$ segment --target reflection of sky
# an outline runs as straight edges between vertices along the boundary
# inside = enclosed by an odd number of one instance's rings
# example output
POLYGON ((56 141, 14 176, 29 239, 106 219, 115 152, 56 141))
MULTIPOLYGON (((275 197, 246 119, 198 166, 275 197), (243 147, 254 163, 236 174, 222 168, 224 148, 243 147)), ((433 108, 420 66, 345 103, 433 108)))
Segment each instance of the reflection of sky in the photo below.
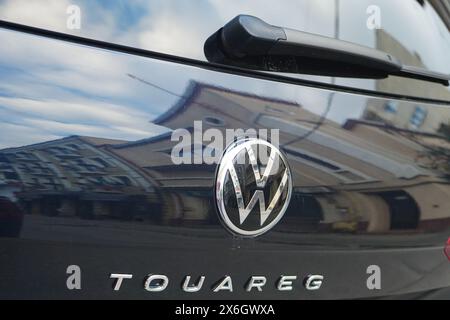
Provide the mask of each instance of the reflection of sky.
MULTIPOLYGON (((65 44, 12 33, 8 31, 0 31, 2 45, 0 49, 0 117, 1 121, 0 132, 0 147, 27 144, 76 134, 110 138, 136 140, 164 131, 148 122, 163 111, 162 106, 173 103, 172 98, 151 91, 151 88, 137 86, 126 76, 127 72, 142 71, 141 67, 127 56, 119 54, 114 55, 76 46, 66 46, 65 44), (157 105, 148 108, 149 102, 157 105)), ((161 72, 156 63, 152 69, 147 74, 157 74, 161 72)))
POLYGON ((428 68, 442 72, 450 73, 450 59, 448 59, 448 53, 450 50, 450 33, 442 22, 432 7, 428 4, 422 7, 417 0, 341 0, 340 13, 341 39, 356 42, 371 47, 375 46, 375 33, 365 27, 367 16, 365 13, 367 7, 371 5, 376 5, 380 7, 381 13, 381 22, 382 28, 394 38, 396 39, 413 54, 417 53, 428 68), (355 25, 360 25, 362 28, 356 28, 355 25))
POLYGON ((149 122, 166 111, 178 100, 192 79, 203 82, 261 95, 299 101, 318 113, 322 113, 325 107, 327 93, 312 93, 310 89, 248 78, 242 78, 210 71, 117 53, 109 52, 8 31, 0 31, 0 40, 2 44, 0 48, 0 148, 25 145, 72 135, 81 135, 117 139, 136 140, 150 137, 168 130, 149 122), (131 74, 179 95, 175 96, 131 78, 127 74, 131 74))
POLYGON ((84 35, 146 48, 158 51, 188 56, 203 59, 203 42, 212 32, 239 13, 255 14, 274 23, 284 24, 288 23, 294 27, 299 27, 306 30, 315 30, 328 35, 332 35, 334 22, 328 19, 334 8, 323 4, 313 4, 303 1, 286 1, 283 5, 274 6, 272 0, 245 1, 236 0, 220 1, 196 1, 184 0, 138 1, 66 0, 37 0, 33 1, 19 0, 1 0, 0 5, 0 18, 35 25, 65 32, 71 32, 66 27, 66 9, 69 4, 77 4, 82 9, 82 30, 73 32, 84 35), (292 12, 308 12, 315 19, 305 20, 300 15, 292 15, 292 12))
POLYGON ((273 0, 204 0, 200 1, 182 0, 136 0, 132 1, 120 0, 111 1, 97 0, 0 0, 0 18, 83 35, 169 53, 203 59, 203 42, 209 35, 238 14, 252 14, 274 24, 333 37, 335 33, 335 3, 339 2, 339 38, 373 47, 375 44, 374 31, 366 28, 367 13, 366 8, 370 5, 378 5, 381 10, 381 21, 383 29, 399 41, 412 53, 417 53, 428 67, 435 70, 450 73, 450 62, 447 57, 450 50, 450 34, 429 4, 422 7, 417 0, 338 0, 334 1, 298 0, 285 0, 275 6, 273 0), (70 31, 66 27, 66 8, 71 4, 79 5, 82 11, 82 29, 70 31))
MULTIPOLYGON (((233 76, 183 66, 181 73, 179 65, 113 53, 17 34, 7 31, 0 31, 0 148, 29 144, 76 134, 118 139, 135 140, 149 137, 166 130, 148 122, 172 106, 178 98, 132 79, 126 75, 131 74, 181 95, 191 79, 261 95, 297 101, 307 109, 319 114, 325 111, 328 95, 325 91, 233 76)), ((202 43, 210 34, 239 13, 253 14, 272 23, 333 37, 335 7, 324 1, 291 0, 273 7, 273 0, 243 1, 238 0, 218 1, 182 1, 178 0, 150 1, 50 0, 44 1, 0 0, 0 18, 34 25, 66 32, 66 9, 69 4, 78 4, 82 9, 82 29, 74 33, 204 60, 202 43)), ((397 0, 340 0, 340 38, 374 47, 374 33, 365 27, 367 16, 364 9, 370 4, 379 4, 382 11, 382 25, 411 51, 419 54, 427 66, 450 72, 450 63, 447 58, 450 47, 450 36, 442 25, 431 23, 428 17, 436 14, 428 7, 424 11, 415 1, 397 0)), ((338 122, 359 117, 365 105, 365 97, 356 100, 354 96, 342 94, 335 97, 333 104, 340 107, 330 109, 329 118, 338 122)), ((352 80, 343 80, 340 84, 352 84, 352 80)), ((366 87, 370 87, 374 81, 368 80, 366 87)))

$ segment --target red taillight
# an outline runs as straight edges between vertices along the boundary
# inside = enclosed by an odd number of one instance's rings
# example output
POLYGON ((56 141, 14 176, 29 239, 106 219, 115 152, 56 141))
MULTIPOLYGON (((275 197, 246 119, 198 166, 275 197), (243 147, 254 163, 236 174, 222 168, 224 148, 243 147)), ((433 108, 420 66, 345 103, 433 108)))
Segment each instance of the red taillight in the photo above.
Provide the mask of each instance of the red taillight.
POLYGON ((445 244, 444 252, 450 262, 450 237, 447 241, 446 246, 445 244))

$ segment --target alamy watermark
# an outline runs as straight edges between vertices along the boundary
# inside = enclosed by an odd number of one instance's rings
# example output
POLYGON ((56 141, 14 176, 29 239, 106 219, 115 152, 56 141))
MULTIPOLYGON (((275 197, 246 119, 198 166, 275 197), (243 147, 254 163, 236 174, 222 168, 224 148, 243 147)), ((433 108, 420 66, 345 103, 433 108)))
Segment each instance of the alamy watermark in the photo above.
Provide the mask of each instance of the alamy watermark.
MULTIPOLYGON (((202 121, 194 121, 194 125, 193 130, 183 129, 177 129, 172 132, 171 140, 178 143, 171 149, 171 157, 173 164, 205 164, 210 165, 219 163, 225 148, 238 139, 249 138, 255 138, 267 141, 277 148, 279 148, 279 129, 225 129, 224 132, 216 128, 209 128, 203 131, 203 125, 202 121)), ((270 157, 270 150, 264 146, 258 146, 258 158, 265 165, 270 157)), ((244 157, 237 158, 237 162, 244 164, 244 157)))
POLYGON ((81 290, 81 268, 77 265, 69 265, 66 270, 66 274, 68 275, 66 282, 67 289, 72 290, 81 290))
POLYGON ((81 10, 79 6, 75 5, 69 5, 66 10, 67 17, 66 24, 67 29, 72 30, 77 30, 81 29, 81 10))
POLYGON ((381 268, 377 265, 371 265, 367 267, 366 272, 369 276, 366 281, 366 285, 369 290, 381 290, 381 268))
POLYGON ((381 10, 379 6, 375 5, 371 5, 367 7, 366 12, 369 15, 366 21, 366 25, 369 30, 380 29, 381 29, 381 10))

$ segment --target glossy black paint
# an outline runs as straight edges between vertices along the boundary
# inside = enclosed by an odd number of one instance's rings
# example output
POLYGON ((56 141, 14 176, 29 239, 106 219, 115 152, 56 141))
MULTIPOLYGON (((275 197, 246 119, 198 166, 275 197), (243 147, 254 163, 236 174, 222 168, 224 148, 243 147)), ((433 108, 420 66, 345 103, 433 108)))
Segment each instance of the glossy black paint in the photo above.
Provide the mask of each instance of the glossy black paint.
MULTIPOLYGON (((131 298, 282 299, 353 298, 411 296, 447 290, 450 283, 450 263, 442 251, 450 234, 449 173, 448 164, 450 108, 448 104, 424 102, 408 97, 354 94, 229 74, 51 40, 0 29, 0 202, 2 226, 14 224, 0 230, 0 298, 18 298, 131 298), (183 128, 194 137, 212 128, 224 134, 227 129, 280 129, 280 147, 287 157, 293 176, 293 194, 287 213, 274 229, 255 239, 234 238, 221 224, 216 210, 213 190, 217 164, 174 164, 170 153, 179 141, 171 138, 174 131, 183 128), (165 274, 170 278, 168 289, 159 293, 145 292, 142 282, 147 274, 165 274), (185 275, 206 276, 204 288, 199 293, 183 293, 181 284, 185 275), (382 271, 382 290, 369 290, 366 285, 368 265, 379 265, 382 271), (67 290, 68 265, 79 265, 82 271, 82 290, 67 290), (265 275, 269 281, 262 292, 246 292, 243 287, 251 275, 265 275), (307 274, 323 274, 326 280, 319 291, 306 291, 301 283, 307 274), (233 276, 234 292, 213 293, 211 287, 225 275, 233 276), (294 291, 277 292, 275 284, 281 275, 295 275, 294 291), (110 273, 130 273, 134 276, 116 293, 110 273), (201 131, 193 122, 201 121, 201 131)), ((202 155, 211 141, 204 141, 200 147, 191 140, 188 158, 202 155)), ((407 90, 419 92, 428 88, 423 81, 409 81, 407 90)), ((439 96, 448 94, 445 87, 429 89, 439 96)), ((411 59, 397 42, 397 52, 411 59)))

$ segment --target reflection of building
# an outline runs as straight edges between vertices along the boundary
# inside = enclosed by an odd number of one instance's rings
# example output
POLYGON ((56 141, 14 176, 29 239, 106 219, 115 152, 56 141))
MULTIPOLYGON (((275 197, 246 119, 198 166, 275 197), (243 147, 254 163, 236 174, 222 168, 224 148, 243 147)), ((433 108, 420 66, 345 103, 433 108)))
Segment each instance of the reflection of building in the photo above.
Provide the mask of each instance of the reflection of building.
POLYGON ((448 0, 429 0, 429 3, 433 6, 437 13, 441 18, 444 23, 450 31, 450 1, 448 0))
MULTIPOLYGON (((369 99, 364 118, 371 120, 382 121, 393 125, 400 128, 411 129, 420 129, 421 131, 436 132, 440 127, 442 123, 449 124, 450 120, 450 115, 446 109, 442 108, 434 108, 427 105, 418 103, 414 105, 399 100, 393 101, 387 101, 379 99, 369 99)), ((387 80, 377 82, 377 90, 383 92, 387 92, 394 88, 412 96, 428 96, 430 95, 436 99, 446 100, 450 100, 450 91, 446 87, 421 81, 415 81, 397 77, 389 77, 387 80)), ((383 30, 381 29, 376 32, 377 48, 392 54, 405 64, 420 67, 425 67, 419 55, 411 53, 399 42, 383 30)))
POLYGON ((350 131, 363 140, 372 147, 381 146, 385 156, 397 158, 401 161, 413 163, 420 172, 417 176, 414 176, 385 180, 382 187, 362 189, 367 194, 380 196, 388 206, 389 212, 389 222, 392 228, 397 223, 400 229, 404 225, 412 225, 415 216, 419 227, 428 228, 435 228, 444 227, 448 224, 450 205, 446 200, 450 195, 450 189, 446 176, 447 172, 431 171, 424 167, 431 168, 430 161, 432 161, 428 155, 428 149, 437 146, 450 150, 450 143, 444 138, 439 135, 398 128, 392 126, 364 120, 349 120, 343 127, 350 131))
MULTIPOLYGON (((372 232, 381 232, 394 229, 437 228, 446 226, 449 218, 450 207, 445 200, 450 194, 447 181, 437 177, 436 173, 426 169, 427 163, 418 163, 418 158, 424 151, 424 144, 438 144, 449 148, 449 143, 437 135, 423 134, 417 131, 402 131, 390 130, 366 121, 349 121, 342 127, 330 121, 325 121, 318 130, 311 132, 319 118, 296 103, 265 98, 192 82, 186 91, 185 98, 155 122, 172 129, 192 127, 195 120, 203 120, 203 130, 212 127, 223 131, 227 128, 257 129, 264 128, 280 129, 280 144, 287 157, 293 172, 295 191, 286 218, 298 223, 289 224, 295 229, 304 228, 331 228, 345 230, 364 230, 372 232)), ((137 156, 147 151, 146 170, 155 172, 163 188, 169 188, 179 201, 178 207, 184 208, 183 200, 187 199, 190 207, 197 207, 195 213, 200 218, 209 215, 200 208, 212 208, 202 201, 211 201, 213 184, 211 176, 215 166, 195 165, 178 167, 165 163, 165 169, 161 171, 161 164, 169 159, 170 149, 162 140, 158 142, 153 138, 149 140, 113 148, 125 158, 130 150, 137 156), (205 197, 186 197, 182 194, 190 191, 189 185, 205 191, 205 197), (191 205, 196 198, 198 206, 191 205), (166 157, 166 160, 156 160, 160 157, 166 157)))
MULTIPOLYGON (((321 122, 319 117, 296 103, 262 97, 203 84, 191 82, 181 100, 153 122, 171 129, 185 128, 192 131, 194 120, 202 121, 203 129, 216 128, 225 134, 226 129, 280 129, 280 148, 286 153, 293 174, 294 192, 288 211, 278 227, 294 231, 323 230, 373 232, 386 232, 392 230, 431 230, 447 227, 450 220, 450 191, 446 173, 432 167, 426 153, 428 146, 438 146, 450 150, 450 143, 438 135, 367 120, 349 120, 342 126, 328 120, 321 122)), ((202 163, 174 165, 171 158, 172 147, 179 141, 172 141, 170 133, 130 142, 76 136, 18 148, 0 150, 0 185, 20 187, 19 197, 28 207, 28 212, 55 215, 77 215, 89 217, 146 218, 169 222, 217 223, 213 191, 216 166, 202 163)), ((209 142, 204 142, 202 146, 191 146, 191 154, 205 150, 209 142)))
MULTIPOLYGON (((441 150, 450 150, 448 140, 437 133, 445 126, 450 125, 450 114, 447 108, 434 106, 427 104, 406 102, 399 100, 369 99, 363 117, 364 121, 349 121, 343 126, 366 140, 382 146, 391 152, 408 156, 410 160, 422 162, 422 166, 433 167, 432 162, 437 162, 437 154, 446 152, 441 150)), ((439 180, 436 176, 448 176, 448 169, 438 174, 422 174, 422 178, 412 180, 411 185, 402 189, 411 197, 411 201, 415 201, 418 209, 412 209, 405 198, 401 196, 399 203, 392 203, 392 199, 385 201, 389 203, 391 211, 399 211, 399 206, 410 212, 419 211, 421 225, 429 228, 436 227, 444 219, 449 219, 445 211, 450 209, 445 200, 448 196, 448 185, 439 180)), ((394 77, 390 77, 386 80, 377 82, 377 90, 386 92, 395 88, 413 96, 425 96, 430 94, 437 99, 450 100, 450 91, 446 87, 419 81, 412 81, 394 77)), ((421 67, 425 67, 420 57, 416 54, 411 53, 399 42, 383 30, 377 30, 377 48, 390 53, 397 57, 405 64, 421 67)), ((448 158, 441 156, 441 161, 448 162, 448 158)))
POLYGON ((88 217, 93 216, 114 215, 113 211, 120 215, 120 209, 115 204, 120 203, 125 203, 128 197, 130 201, 138 197, 146 197, 147 192, 152 190, 150 184, 138 173, 122 161, 116 159, 101 149, 106 145, 112 145, 125 142, 123 141, 74 136, 66 138, 18 148, 5 149, 0 152, 0 185, 20 187, 20 197, 26 204, 30 213, 44 213, 48 215, 74 215, 79 214, 88 217))

